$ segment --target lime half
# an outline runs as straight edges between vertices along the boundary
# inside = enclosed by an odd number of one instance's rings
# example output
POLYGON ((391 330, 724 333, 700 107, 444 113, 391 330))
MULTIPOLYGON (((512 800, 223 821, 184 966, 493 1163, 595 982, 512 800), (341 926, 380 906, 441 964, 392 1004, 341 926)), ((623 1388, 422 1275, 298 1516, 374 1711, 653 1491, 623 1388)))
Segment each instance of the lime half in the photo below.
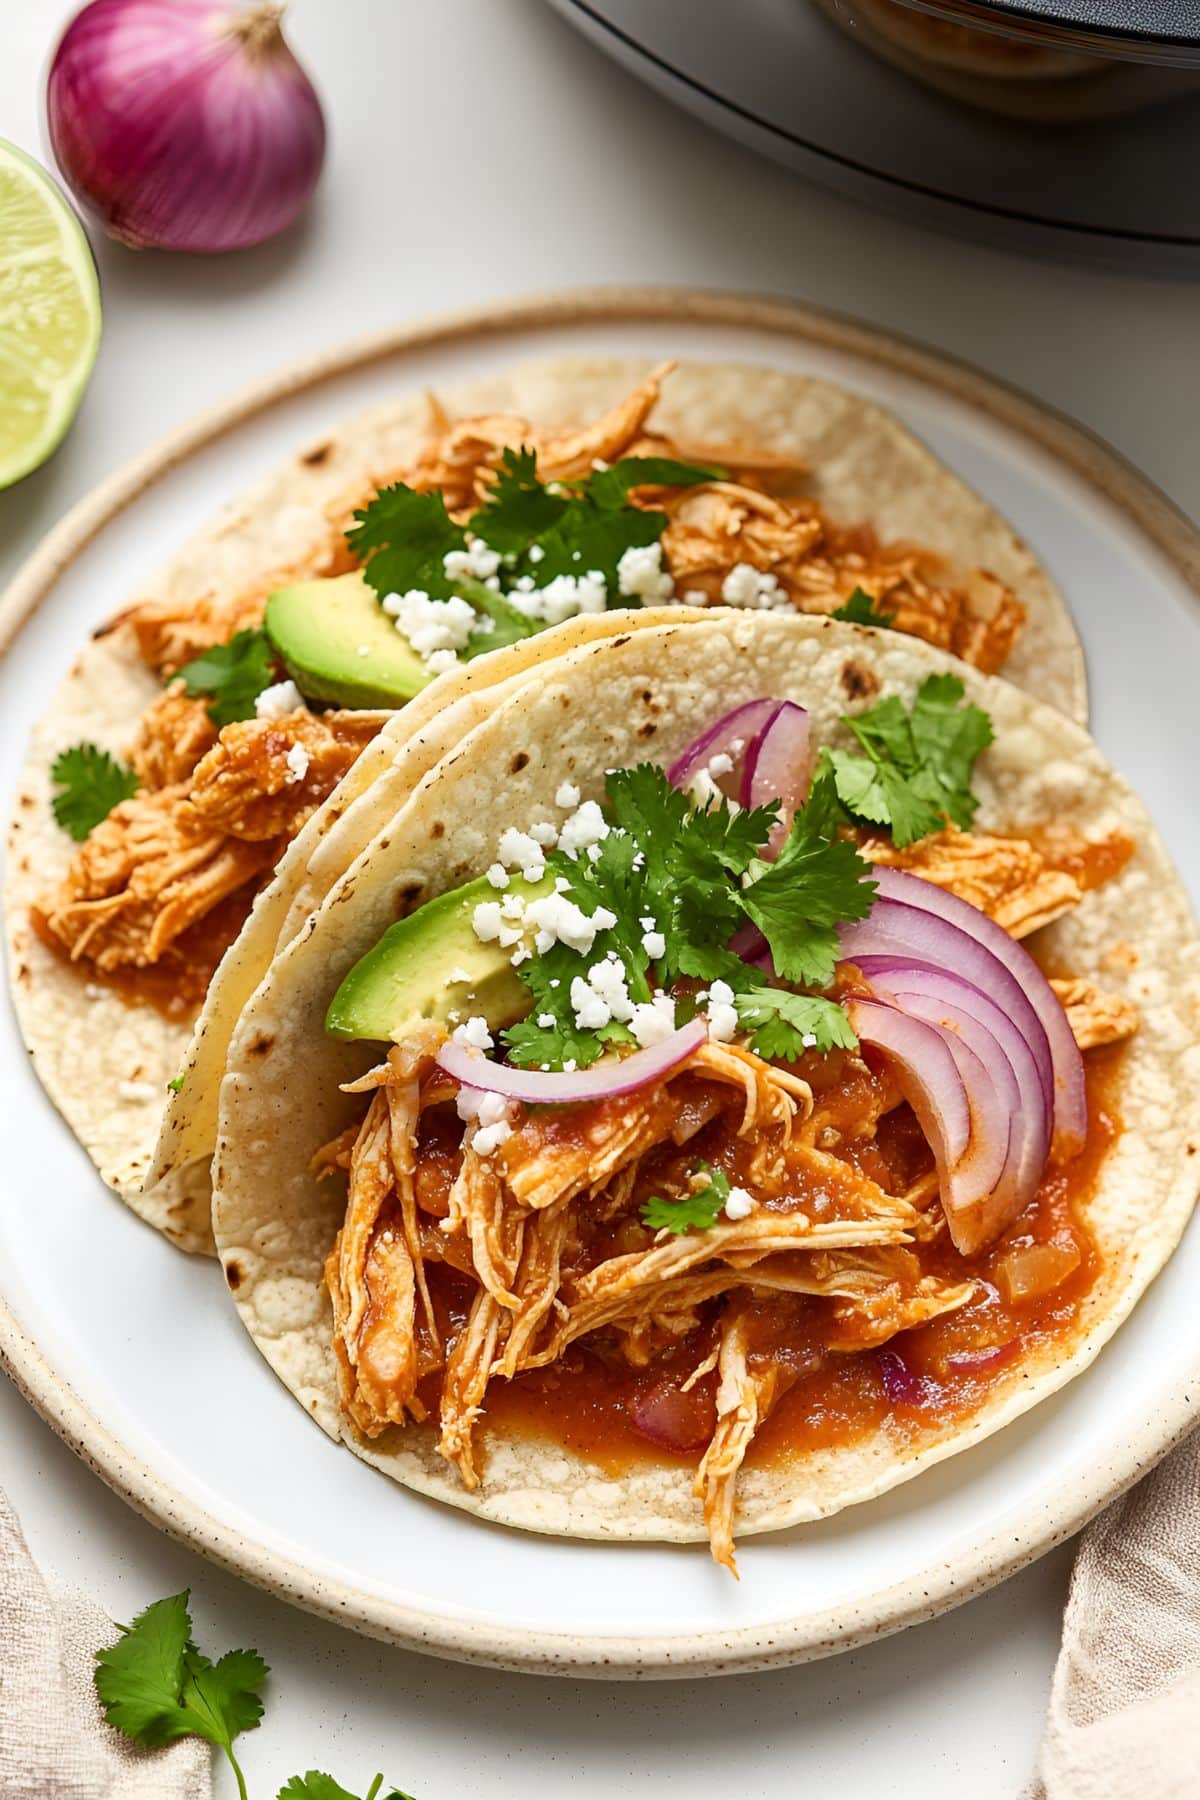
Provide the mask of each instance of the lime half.
POLYGON ((101 332, 101 307, 96 270, 85 234, 57 186, 41 167, 14 146, 0 139, 0 489, 8 486, 41 465, 62 440, 78 408, 96 356, 101 332))

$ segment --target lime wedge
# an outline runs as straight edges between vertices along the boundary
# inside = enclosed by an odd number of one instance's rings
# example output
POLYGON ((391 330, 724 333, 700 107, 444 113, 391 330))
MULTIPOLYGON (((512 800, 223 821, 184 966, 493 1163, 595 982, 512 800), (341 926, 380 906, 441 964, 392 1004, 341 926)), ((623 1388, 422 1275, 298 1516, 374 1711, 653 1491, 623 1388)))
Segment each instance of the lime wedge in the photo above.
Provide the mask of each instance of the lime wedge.
POLYGON ((101 307, 96 270, 85 234, 57 186, 41 167, 11 144, 0 139, 0 488, 7 487, 45 462, 65 435, 79 405, 97 353, 101 331, 101 307))

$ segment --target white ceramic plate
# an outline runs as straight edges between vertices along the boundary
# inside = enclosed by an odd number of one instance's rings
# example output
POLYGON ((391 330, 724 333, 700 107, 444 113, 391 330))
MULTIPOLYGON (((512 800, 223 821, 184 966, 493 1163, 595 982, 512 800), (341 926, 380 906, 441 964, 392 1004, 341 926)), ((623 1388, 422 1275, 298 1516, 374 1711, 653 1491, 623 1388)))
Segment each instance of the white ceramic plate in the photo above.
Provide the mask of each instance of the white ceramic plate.
MULTIPOLYGON (((793 1661, 843 1648, 947 1608, 1016 1569, 1073 1530, 1162 1454, 1200 1410, 1200 1232, 1194 1229, 1117 1338, 1080 1380, 993 1439, 876 1501, 823 1523, 744 1543, 740 1585, 712 1565, 704 1548, 582 1544, 505 1532, 402 1491, 326 1440, 278 1385, 228 1306, 217 1265, 181 1256, 107 1195, 33 1078, 11 1015, 0 1020, 0 1350, 32 1401, 113 1486, 150 1517, 254 1581, 367 1632, 463 1659, 608 1676, 711 1672, 793 1661)), ((29 730, 84 634, 195 527, 273 462, 386 390, 436 385, 551 349, 602 350, 757 360, 837 378, 892 407, 958 471, 1001 509, 1042 556, 1073 607, 1087 648, 1098 741, 1144 795, 1194 892, 1200 882, 1190 743, 1200 685, 1200 537, 1146 482, 1079 429, 970 371, 842 321, 777 304, 720 296, 622 293, 540 300, 395 333, 276 379, 197 423, 108 484, 61 526, 12 590, 0 623, 30 613, 0 668, 0 794, 11 795, 29 730)))

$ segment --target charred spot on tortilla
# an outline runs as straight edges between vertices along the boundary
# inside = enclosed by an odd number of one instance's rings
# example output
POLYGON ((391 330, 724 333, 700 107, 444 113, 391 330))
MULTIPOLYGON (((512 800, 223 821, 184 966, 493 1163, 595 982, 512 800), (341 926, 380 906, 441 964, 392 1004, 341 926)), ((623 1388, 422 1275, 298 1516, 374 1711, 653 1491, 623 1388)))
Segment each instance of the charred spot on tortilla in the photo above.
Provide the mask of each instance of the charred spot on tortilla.
POLYGON ((275 1037, 270 1034, 261 1034, 248 1045, 248 1054, 258 1058, 268 1055, 274 1047, 275 1037))
POLYGON ((849 700, 858 700, 873 697, 879 690, 880 684, 875 674, 857 659, 849 659, 843 664, 840 674, 841 685, 849 700))
POLYGON ((528 753, 524 752, 518 752, 512 759, 510 763, 510 773, 515 774, 519 773, 525 769, 528 765, 530 760, 528 753))
POLYGON ((653 738, 656 734, 658 729, 657 724, 653 721, 647 721, 638 728, 637 734, 639 739, 646 740, 653 738))
POLYGON ((432 839, 437 840, 444 837, 446 829, 445 820, 437 819, 432 822, 430 829, 430 834, 432 839))
POLYGON ((241 1265, 234 1259, 230 1259, 225 1265, 224 1271, 226 1281, 230 1289, 236 1292, 240 1286, 244 1275, 241 1265))
POLYGON ((327 461, 333 450, 333 443, 328 441, 303 454, 300 460, 306 467, 320 467, 327 461))

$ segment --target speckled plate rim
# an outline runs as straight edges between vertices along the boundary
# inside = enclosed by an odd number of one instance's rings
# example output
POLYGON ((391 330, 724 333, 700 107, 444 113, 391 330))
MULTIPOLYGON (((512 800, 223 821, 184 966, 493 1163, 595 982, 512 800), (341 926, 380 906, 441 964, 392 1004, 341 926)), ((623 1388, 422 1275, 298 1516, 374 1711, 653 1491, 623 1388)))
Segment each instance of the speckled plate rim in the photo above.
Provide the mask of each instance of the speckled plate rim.
MULTIPOLYGON (((230 1528, 128 1451, 77 1395, 0 1296, 0 1363, 29 1402, 75 1453, 142 1516, 233 1573, 312 1612, 380 1640, 466 1662, 534 1672, 605 1678, 663 1678, 749 1672, 840 1652, 938 1615, 1000 1582, 1067 1538, 1165 1456, 1200 1418, 1200 1381, 1191 1383, 1104 1463, 1021 1519, 1020 1530, 996 1531, 934 1572, 799 1620, 647 1640, 606 1634, 556 1634, 437 1615, 325 1577, 230 1528)), ((684 289, 622 287, 541 295, 445 314, 357 339, 292 365, 207 410, 104 481, 66 515, 16 576, 0 603, 0 652, 6 649, 70 564, 101 530, 168 472, 234 427, 301 392, 405 352, 568 325, 669 322, 756 330, 862 358, 948 394, 1049 451, 1129 519, 1180 574, 1200 603, 1200 532, 1161 491, 1102 440, 1042 403, 954 359, 835 314, 771 298, 684 289)))

